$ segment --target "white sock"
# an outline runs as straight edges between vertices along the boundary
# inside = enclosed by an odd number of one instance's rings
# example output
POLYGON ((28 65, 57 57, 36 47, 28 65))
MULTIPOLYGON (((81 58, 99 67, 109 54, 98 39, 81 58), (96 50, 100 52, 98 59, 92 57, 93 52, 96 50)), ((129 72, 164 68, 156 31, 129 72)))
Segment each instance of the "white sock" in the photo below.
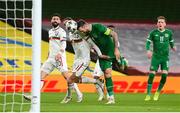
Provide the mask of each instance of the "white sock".
POLYGON ((42 89, 44 85, 44 80, 41 80, 40 87, 42 89))
POLYGON ((67 97, 71 97, 72 93, 71 92, 73 88, 74 84, 72 83, 73 84, 68 84, 68 87, 66 95, 67 97))
POLYGON ((83 76, 82 77, 82 83, 96 83, 96 79, 91 78, 83 76))
POLYGON ((78 87, 78 86, 75 82, 74 85, 74 89, 76 93, 78 96, 82 96, 82 94, 78 87))
POLYGON ((109 96, 109 98, 114 99, 114 95, 110 95, 112 96, 109 96))
POLYGON ((103 91, 102 90, 99 86, 100 85, 95 84, 95 86, 99 95, 99 96, 104 95, 103 91))

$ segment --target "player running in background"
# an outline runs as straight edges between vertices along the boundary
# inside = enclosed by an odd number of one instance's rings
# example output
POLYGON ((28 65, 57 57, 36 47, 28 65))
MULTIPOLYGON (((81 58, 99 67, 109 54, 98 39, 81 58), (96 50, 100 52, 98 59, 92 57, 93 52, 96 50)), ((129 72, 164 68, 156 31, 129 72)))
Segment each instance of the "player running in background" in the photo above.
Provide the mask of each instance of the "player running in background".
POLYGON ((104 56, 105 54, 111 58, 109 60, 103 59, 99 59, 99 61, 101 69, 104 73, 106 84, 106 88, 109 96, 108 101, 106 104, 114 104, 115 102, 113 87, 113 82, 111 77, 112 65, 112 61, 115 57, 117 61, 118 60, 120 59, 120 53, 118 48, 119 46, 118 36, 117 33, 108 28, 101 24, 90 24, 86 22, 84 20, 80 20, 76 23, 78 23, 78 30, 84 33, 85 33, 90 36, 95 43, 99 48, 104 56))
MULTIPOLYGON (((77 29, 77 23, 73 20, 70 18, 66 18, 64 21, 65 26, 66 28, 69 32, 69 37, 73 47, 75 54, 73 66, 73 71, 72 69, 73 74, 72 75, 69 79, 69 82, 72 83, 94 83, 96 87, 99 94, 99 96, 98 101, 102 101, 104 97, 103 87, 103 83, 97 78, 95 79, 84 76, 82 76, 82 75, 89 65, 90 61, 90 49, 93 48, 94 48, 96 52, 97 52, 99 56, 102 56, 101 52, 98 47, 94 44, 94 42, 89 39, 91 38, 86 37, 84 34, 80 33, 77 29)), ((70 97, 64 97, 67 98, 72 98, 70 97)), ((99 74, 98 72, 97 74, 99 74)))
POLYGON ((166 18, 162 16, 158 16, 160 17, 157 17, 157 29, 155 29, 150 32, 146 42, 146 46, 147 54, 148 58, 151 59, 151 63, 149 75, 147 90, 147 94, 145 98, 145 101, 147 101, 151 100, 151 92, 153 80, 155 75, 158 70, 159 66, 161 67, 161 74, 162 72, 160 83, 158 88, 154 95, 154 98, 152 98, 156 101, 158 100, 160 93, 163 87, 166 82, 167 74, 168 76, 169 62, 169 44, 173 51, 176 51, 176 49, 174 45, 174 41, 172 37, 172 31, 168 29, 164 28, 166 27, 166 18), (153 49, 151 52, 150 44, 153 43, 153 49))
MULTIPOLYGON (((62 73, 63 77, 67 80, 69 78, 68 74, 68 70, 66 60, 66 55, 65 51, 66 47, 66 34, 65 30, 60 27, 61 19, 60 15, 56 13, 52 15, 51 21, 52 27, 49 31, 49 53, 48 58, 44 63, 41 68, 41 89, 44 85, 44 81, 45 77, 46 77, 56 68, 62 73)), ((73 88, 77 94, 78 95, 78 99, 77 102, 80 102, 81 100, 82 94, 79 90, 77 84, 71 83, 73 84, 68 84, 68 88, 67 93, 68 96, 71 96, 70 88, 73 88)), ((31 100, 31 96, 25 95, 24 94, 24 98, 27 100, 31 100)), ((69 101, 67 100, 63 100, 62 103, 66 103, 69 101)))

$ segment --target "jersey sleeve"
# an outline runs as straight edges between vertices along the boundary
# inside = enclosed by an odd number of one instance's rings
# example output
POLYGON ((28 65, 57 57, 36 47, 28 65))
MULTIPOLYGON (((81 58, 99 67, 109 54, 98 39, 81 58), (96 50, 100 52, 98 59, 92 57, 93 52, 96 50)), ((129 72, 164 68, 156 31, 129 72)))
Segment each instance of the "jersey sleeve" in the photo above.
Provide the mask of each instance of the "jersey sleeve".
POLYGON ((174 46, 174 42, 173 35, 172 34, 174 33, 170 32, 169 43, 171 48, 175 47, 174 46))
POLYGON ((98 56, 101 56, 102 54, 100 50, 97 45, 93 42, 91 38, 87 38, 89 39, 87 41, 91 49, 92 47, 96 52, 98 56))
POLYGON ((153 34, 154 33, 150 32, 146 41, 146 50, 150 50, 150 46, 152 41, 153 41, 153 34))
POLYGON ((62 35, 63 38, 66 38, 67 36, 65 31, 63 30, 61 35, 62 35))
POLYGON ((98 24, 99 31, 102 33, 106 35, 110 35, 111 29, 108 28, 101 24, 98 24))
POLYGON ((66 46, 66 41, 62 41, 61 44, 59 53, 63 54, 65 52, 66 46))

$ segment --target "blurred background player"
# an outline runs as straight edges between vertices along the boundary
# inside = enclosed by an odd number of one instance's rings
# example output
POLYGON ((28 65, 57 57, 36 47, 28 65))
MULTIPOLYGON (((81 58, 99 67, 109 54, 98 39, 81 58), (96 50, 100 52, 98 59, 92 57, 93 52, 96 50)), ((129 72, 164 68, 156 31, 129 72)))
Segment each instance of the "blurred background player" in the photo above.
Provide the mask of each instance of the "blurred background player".
MULTIPOLYGON (((104 86, 102 82, 100 82, 100 80, 96 78, 97 79, 90 78, 82 75, 89 65, 90 61, 90 48, 92 48, 92 47, 97 51, 98 55, 102 55, 99 49, 93 42, 94 41, 89 41, 90 39, 83 34, 78 31, 77 28, 77 23, 69 17, 65 19, 63 23, 64 23, 66 28, 69 32, 69 37, 75 53, 74 61, 73 66, 73 71, 72 69, 73 74, 72 75, 69 79, 69 82, 72 83, 94 83, 96 86, 97 90, 99 94, 98 102, 102 100, 104 96, 103 87, 104 86)), ((70 97, 66 97, 64 98, 68 98, 70 97)))
POLYGON ((113 87, 113 84, 111 76, 112 66, 112 59, 115 58, 118 60, 120 59, 120 53, 118 48, 119 46, 118 36, 117 33, 108 28, 101 24, 90 24, 86 22, 83 20, 79 20, 78 23, 78 30, 84 33, 85 33, 90 36, 95 43, 100 49, 103 55, 106 55, 110 57, 111 59, 108 60, 104 59, 99 59, 99 61, 101 69, 104 73, 105 78, 106 82, 106 86, 107 90, 109 96, 108 101, 106 104, 113 104, 115 103, 113 87), (113 41, 112 39, 113 37, 113 41))
MULTIPOLYGON (((69 76, 68 75, 68 71, 66 59, 66 55, 65 51, 66 47, 66 34, 65 30, 60 27, 61 19, 60 15, 57 13, 56 13, 52 15, 51 20, 52 27, 49 31, 49 53, 48 58, 42 66, 41 69, 41 88, 43 87, 44 83, 44 79, 56 68, 62 73, 63 77, 67 80, 69 76)), ((77 94, 78 98, 77 102, 80 102, 81 100, 82 94, 79 90, 77 84, 68 84, 67 96, 71 97, 71 90, 68 88, 73 88, 77 94)), ((24 94, 24 98, 27 100, 31 100, 31 96, 25 95, 24 94)), ((70 100, 66 99, 65 99, 61 102, 64 103, 66 103, 70 100)))
POLYGON ((153 99, 156 101, 158 100, 160 93, 163 87, 166 82, 167 74, 168 76, 169 62, 169 44, 173 51, 176 51, 176 49, 174 45, 174 41, 172 37, 172 35, 173 35, 171 30, 165 28, 166 26, 166 19, 164 16, 160 16, 158 17, 157 18, 157 29, 155 29, 150 32, 146 42, 146 46, 147 54, 148 58, 151 59, 151 63, 149 75, 147 90, 147 94, 145 98, 145 101, 147 101, 151 100, 151 92, 153 80, 155 75, 158 70, 159 66, 161 67, 161 74, 162 72, 160 83, 158 88, 157 91, 156 91, 153 99), (153 54, 150 47, 150 46, 151 43, 153 43, 153 54))

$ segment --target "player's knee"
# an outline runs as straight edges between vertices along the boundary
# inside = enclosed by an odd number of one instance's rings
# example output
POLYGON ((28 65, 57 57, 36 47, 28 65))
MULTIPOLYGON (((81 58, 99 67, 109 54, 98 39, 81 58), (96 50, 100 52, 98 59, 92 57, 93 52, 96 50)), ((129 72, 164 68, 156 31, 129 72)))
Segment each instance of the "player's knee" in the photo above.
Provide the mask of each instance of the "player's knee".
POLYGON ((63 77, 67 80, 69 79, 69 75, 68 72, 62 72, 63 77))
POLYGON ((168 71, 166 70, 162 70, 162 74, 168 74, 168 71))
POLYGON ((70 84, 74 83, 74 79, 73 75, 71 76, 67 79, 68 84, 70 84))
POLYGON ((156 71, 152 70, 148 73, 156 74, 156 71))
POLYGON ((41 79, 43 79, 47 77, 48 75, 49 74, 43 71, 41 71, 41 79))
POLYGON ((104 72, 105 77, 107 78, 111 77, 111 73, 112 69, 108 68, 110 69, 106 69, 104 72))
POLYGON ((70 78, 67 79, 68 84, 72 84, 73 82, 74 81, 70 78))

